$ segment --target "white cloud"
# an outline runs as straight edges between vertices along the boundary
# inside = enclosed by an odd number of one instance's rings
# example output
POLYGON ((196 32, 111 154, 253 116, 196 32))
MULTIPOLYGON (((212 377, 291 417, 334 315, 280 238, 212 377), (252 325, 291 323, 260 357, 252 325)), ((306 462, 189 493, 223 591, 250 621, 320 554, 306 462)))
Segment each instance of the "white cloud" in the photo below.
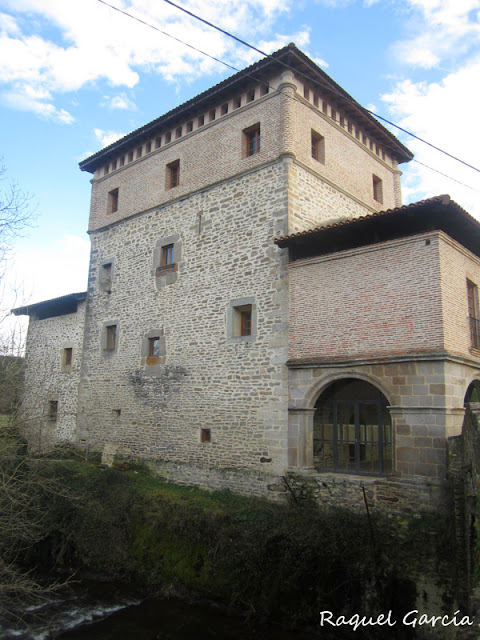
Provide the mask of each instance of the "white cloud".
MULTIPOLYGON (((435 83, 404 81, 398 84, 392 93, 382 97, 389 107, 399 125, 440 148, 474 166, 479 166, 478 151, 480 144, 480 130, 475 125, 477 119, 478 79, 480 75, 480 55, 456 71, 448 75, 440 82, 435 83)), ((416 200, 446 192, 473 215, 480 219, 480 194, 472 190, 412 162, 406 171, 403 181, 405 199, 416 200)), ((478 173, 419 142, 405 137, 404 141, 415 154, 418 160, 474 188, 479 189, 478 173)))
POLYGON ((105 131, 101 129, 95 129, 94 132, 95 136, 100 142, 103 148, 112 144, 123 137, 127 134, 121 132, 111 131, 105 131))
POLYGON ((406 4, 407 10, 406 25, 410 32, 410 36, 394 45, 393 50, 399 60, 406 64, 426 69, 437 67, 443 62, 449 62, 469 52, 473 47, 477 47, 480 34, 480 24, 478 18, 480 6, 479 0, 407 0, 406 4))
MULTIPOLYGON (((3 0, 4 13, 0 15, 0 61, 0 85, 4 85, 10 106, 24 109, 29 108, 36 113, 68 121, 68 114, 54 105, 58 94, 75 91, 105 79, 111 86, 132 88, 139 82, 139 73, 156 73, 171 81, 180 78, 187 81, 220 67, 218 63, 172 39, 93 0, 74 2, 62 0, 3 0), (32 97, 28 92, 43 91, 53 97, 49 103, 32 97)), ((129 4, 116 0, 110 0, 118 7, 170 34, 236 66, 242 66, 251 54, 249 50, 171 6, 156 0, 130 0, 129 4)), ((246 0, 241 3, 231 3, 224 0, 213 0, 208 3, 198 0, 191 0, 187 8, 227 30, 259 42, 268 33, 277 17, 288 11, 292 0, 246 0)), ((111 108, 131 109, 134 105, 121 93, 112 99, 111 108)), ((305 31, 295 35, 278 36, 273 42, 286 43, 296 38, 305 43, 305 31)))
POLYGON ((101 106, 107 107, 111 109, 118 110, 126 110, 135 111, 136 107, 135 103, 124 93, 113 96, 104 96, 101 106))

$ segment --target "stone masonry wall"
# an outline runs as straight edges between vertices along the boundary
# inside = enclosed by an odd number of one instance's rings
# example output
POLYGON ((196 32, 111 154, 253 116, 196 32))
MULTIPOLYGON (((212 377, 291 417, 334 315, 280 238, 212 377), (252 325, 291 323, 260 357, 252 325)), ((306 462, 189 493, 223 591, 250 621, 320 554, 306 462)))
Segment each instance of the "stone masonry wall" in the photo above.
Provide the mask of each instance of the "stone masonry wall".
POLYGON ((338 360, 416 352, 439 351, 443 350, 442 309, 438 236, 430 233, 294 262, 290 264, 290 337, 289 356, 290 360, 307 359, 338 360))
POLYGON ((278 474, 286 469, 287 431, 287 351, 288 305, 286 252, 278 249, 272 240, 286 231, 286 164, 279 162, 122 222, 93 234, 85 341, 85 356, 81 382, 78 440, 88 441, 94 449, 103 451, 106 445, 112 453, 215 468, 242 468, 278 474), (245 339, 230 336, 228 319, 234 304, 247 304, 250 300, 254 307, 252 337, 245 339), (174 266, 175 279, 156 277, 158 246, 174 241, 177 262, 174 266), (149 367, 142 356, 142 341, 156 332, 164 339, 165 349, 161 364, 149 367), (102 348, 102 333, 108 323, 117 325, 117 347, 113 352, 102 348), (107 261, 113 263, 112 283, 108 290, 101 286, 101 266, 107 261), (211 442, 201 442, 201 429, 211 429, 211 442))
POLYGON ((47 449, 56 442, 68 441, 73 443, 75 435, 78 389, 82 357, 85 308, 85 302, 80 302, 76 313, 38 320, 32 317, 29 324, 26 353, 25 394, 22 405, 22 426, 33 448, 39 450, 47 449), (71 367, 64 366, 64 348, 72 348, 72 362, 71 367), (58 407, 56 421, 50 418, 50 401, 58 401, 58 407))

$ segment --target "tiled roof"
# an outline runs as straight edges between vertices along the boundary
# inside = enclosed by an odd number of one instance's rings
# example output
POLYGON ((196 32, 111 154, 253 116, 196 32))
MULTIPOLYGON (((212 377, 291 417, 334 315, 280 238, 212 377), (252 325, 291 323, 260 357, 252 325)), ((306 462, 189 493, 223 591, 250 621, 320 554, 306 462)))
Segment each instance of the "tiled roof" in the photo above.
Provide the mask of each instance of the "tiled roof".
POLYGON ((476 254, 480 256, 480 222, 474 218, 470 214, 451 199, 449 195, 444 194, 407 205, 374 213, 364 216, 342 220, 312 229, 292 234, 276 239, 275 243, 281 248, 288 247, 306 252, 307 248, 310 253, 340 250, 349 246, 356 246, 393 237, 402 237, 430 230, 442 230, 476 254))
POLYGON ((381 124, 320 68, 292 43, 241 71, 233 75, 165 114, 130 133, 121 139, 102 149, 79 163, 81 170, 92 172, 97 168, 120 152, 132 147, 135 143, 153 136, 158 131, 173 126, 182 119, 192 115, 214 99, 219 100, 222 95, 230 91, 234 85, 251 83, 253 79, 260 83, 263 79, 262 74, 272 66, 282 66, 287 58, 288 64, 302 71, 311 77, 312 81, 316 79, 320 81, 323 89, 334 95, 334 99, 355 112, 355 116, 360 119, 365 126, 375 130, 379 138, 385 140, 387 145, 392 147, 397 156, 400 163, 411 160, 413 155, 392 133, 381 124), (258 77, 252 78, 256 73, 258 77))

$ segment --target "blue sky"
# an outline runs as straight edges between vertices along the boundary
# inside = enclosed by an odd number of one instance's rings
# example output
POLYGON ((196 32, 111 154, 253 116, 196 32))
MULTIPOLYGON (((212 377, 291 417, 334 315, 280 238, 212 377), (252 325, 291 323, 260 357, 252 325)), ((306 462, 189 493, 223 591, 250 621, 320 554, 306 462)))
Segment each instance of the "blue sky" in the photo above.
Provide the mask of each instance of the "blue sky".
MULTIPOLYGON (((9 177, 30 193, 37 212, 36 226, 16 242, 15 255, 7 273, 5 301, 10 284, 23 285, 24 292, 16 304, 46 299, 86 288, 89 242, 86 234, 90 193, 89 174, 80 172, 77 162, 121 136, 142 125, 232 74, 231 70, 114 11, 97 0, 0 0, 0 152, 9 177)), ((183 0, 178 3, 269 53, 293 41, 360 103, 471 164, 479 166, 480 131, 477 114, 480 72, 480 0, 244 0, 241 4, 225 0, 183 0)), ((191 18, 161 0, 109 0, 114 5, 240 69, 260 58, 256 53, 191 18)), ((404 169, 403 190, 404 203, 447 192, 462 206, 480 220, 480 194, 412 162, 404 169)), ((480 191, 480 174, 403 135, 397 134, 420 161, 480 191)))

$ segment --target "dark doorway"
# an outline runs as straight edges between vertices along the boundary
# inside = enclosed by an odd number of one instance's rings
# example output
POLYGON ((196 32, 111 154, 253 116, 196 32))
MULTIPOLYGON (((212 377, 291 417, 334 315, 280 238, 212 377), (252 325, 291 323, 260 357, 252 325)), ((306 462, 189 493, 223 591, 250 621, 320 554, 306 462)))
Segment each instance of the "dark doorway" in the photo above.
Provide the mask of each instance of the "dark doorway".
POLYGON ((356 379, 344 379, 333 384, 318 398, 315 409, 313 444, 315 469, 323 471, 341 471, 360 474, 390 473, 392 469, 392 429, 387 399, 378 389, 369 383, 356 379))

